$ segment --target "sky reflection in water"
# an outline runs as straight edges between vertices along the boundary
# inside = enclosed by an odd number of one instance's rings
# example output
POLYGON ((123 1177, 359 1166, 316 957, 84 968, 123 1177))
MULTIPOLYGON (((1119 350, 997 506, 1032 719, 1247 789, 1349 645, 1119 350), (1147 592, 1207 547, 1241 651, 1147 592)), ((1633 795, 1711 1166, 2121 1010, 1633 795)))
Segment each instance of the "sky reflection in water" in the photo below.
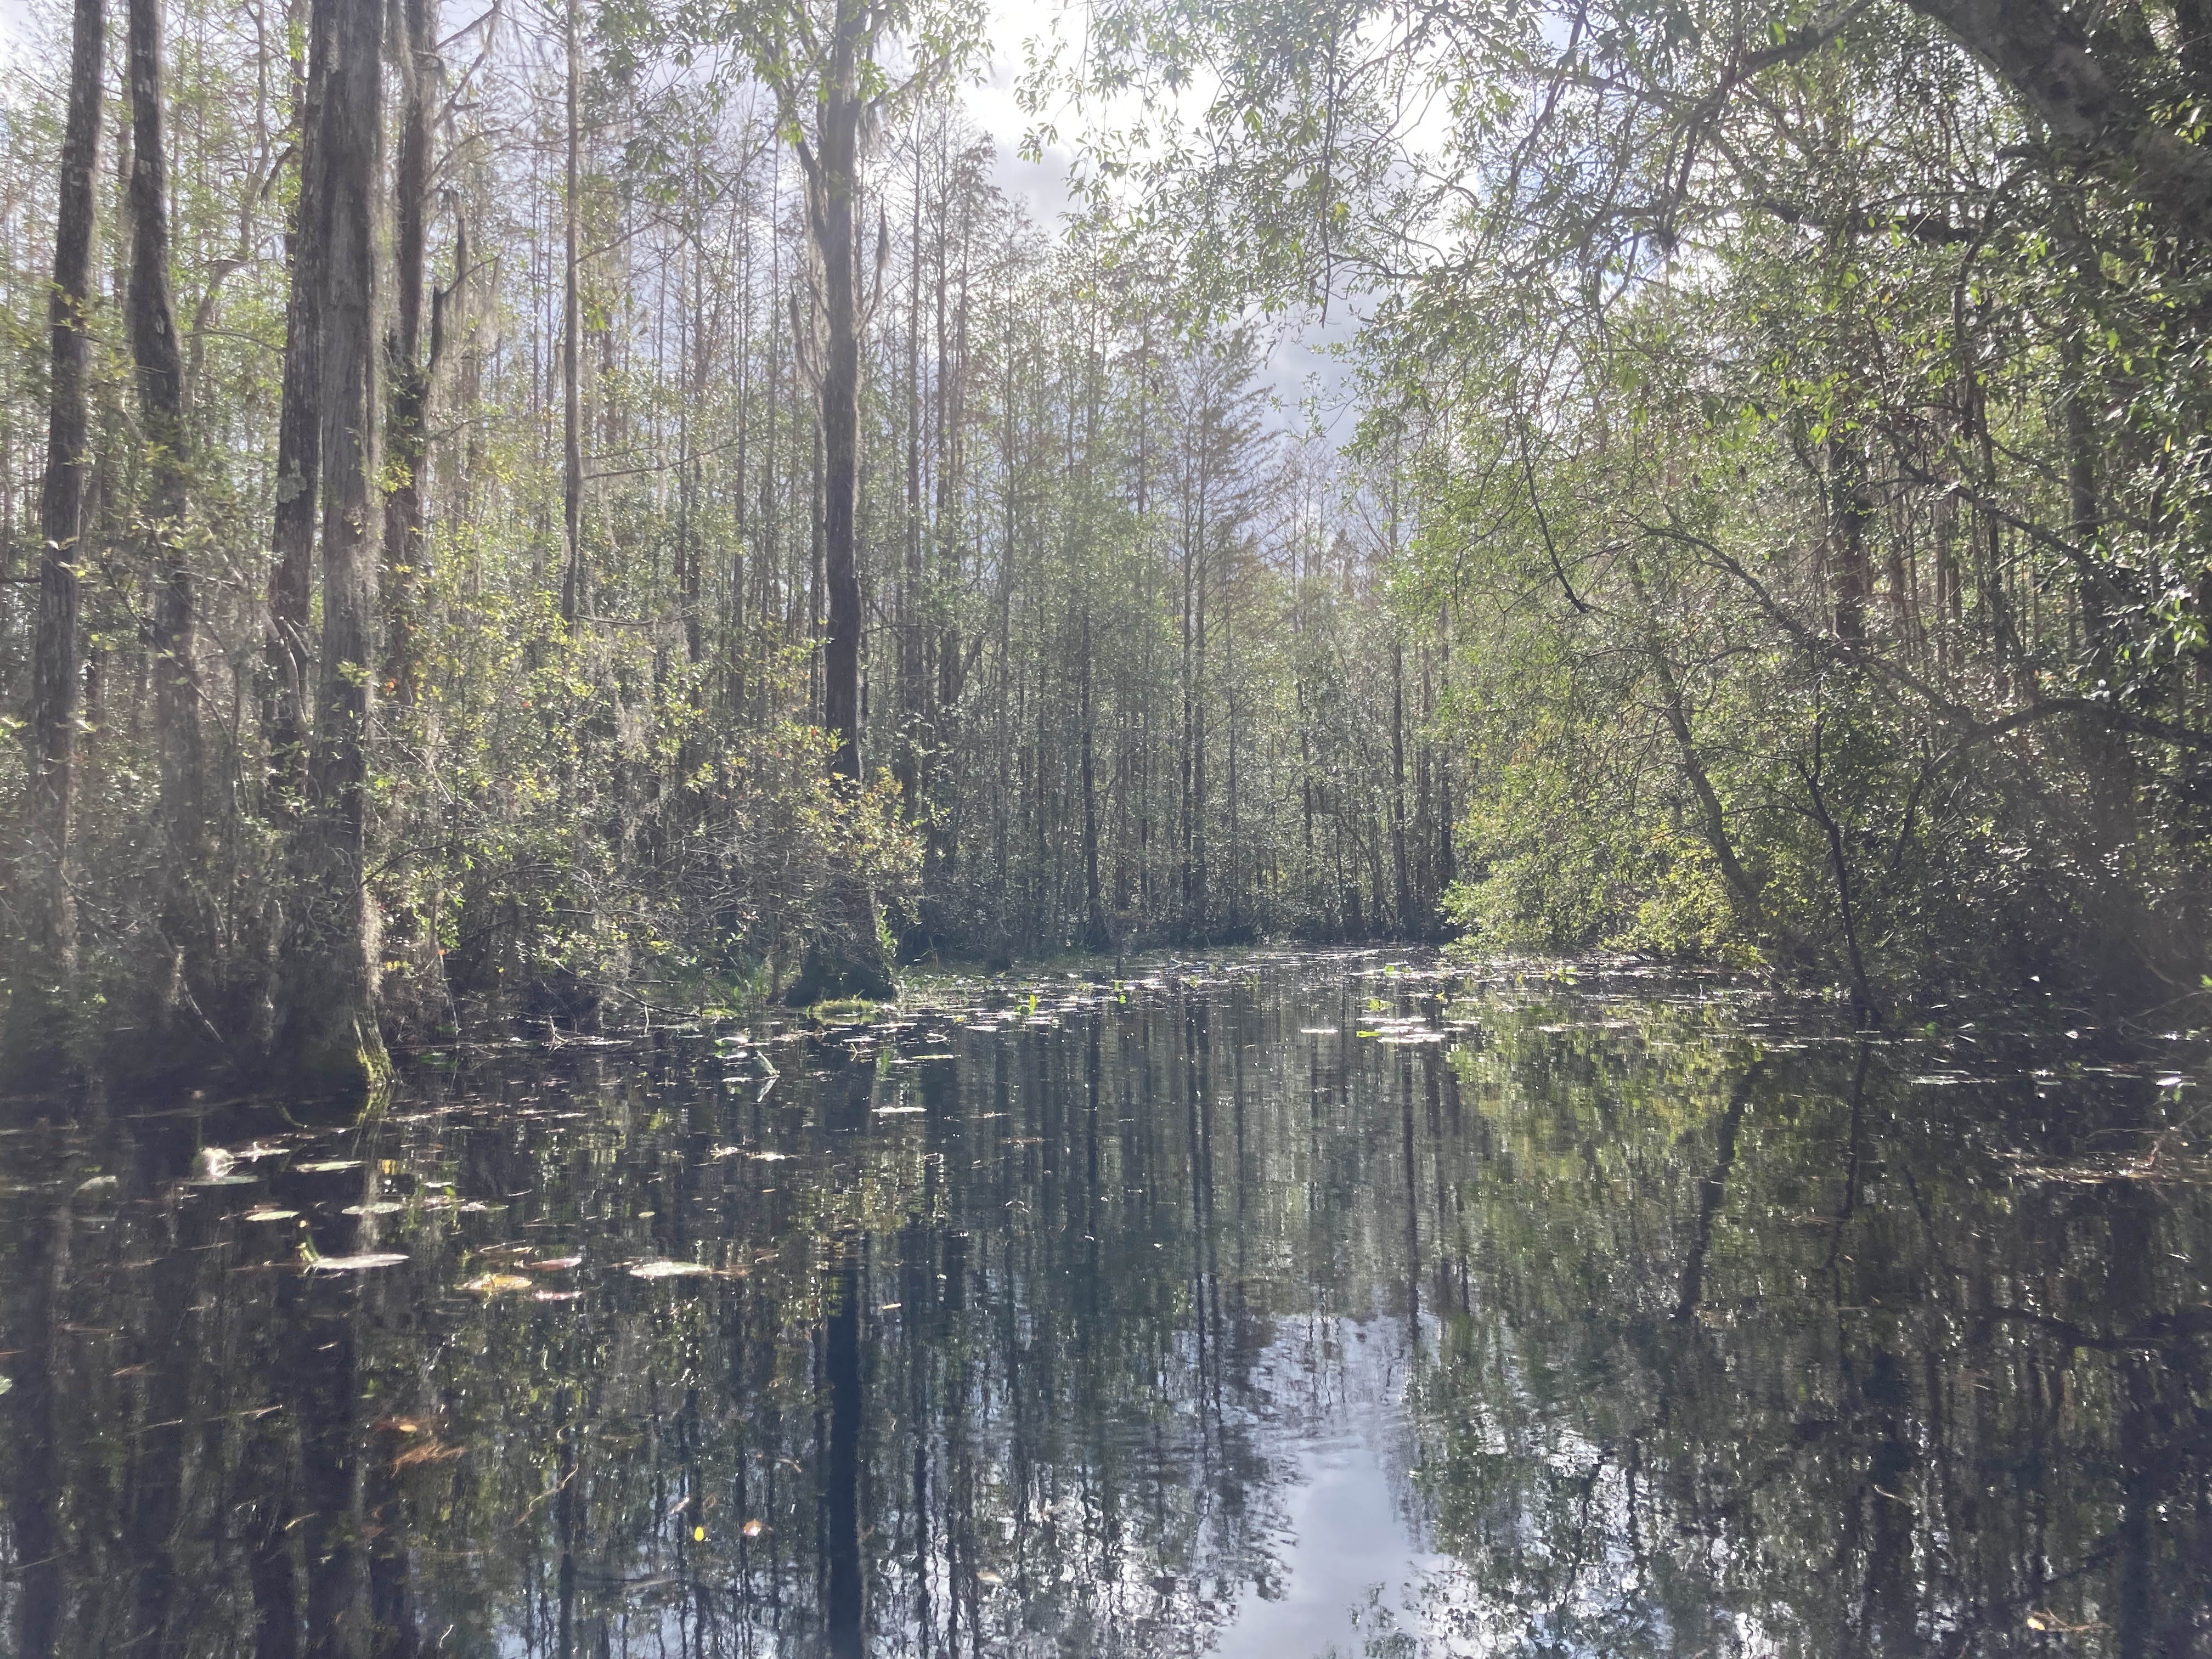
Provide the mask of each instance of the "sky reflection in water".
POLYGON ((1079 980, 947 987, 939 1005, 809 1043, 726 1029, 605 1048, 498 1051, 364 1123, 298 1127, 265 1103, 91 1101, 76 1133, 19 1124, 1 1138, 9 1653, 1172 1655, 2112 1653, 2212 1652, 2212 1302, 2195 1041, 1960 1032, 1867 1043, 1819 1021, 1627 976, 1570 986, 1449 974, 1370 957, 1254 957, 1115 988, 1079 980))

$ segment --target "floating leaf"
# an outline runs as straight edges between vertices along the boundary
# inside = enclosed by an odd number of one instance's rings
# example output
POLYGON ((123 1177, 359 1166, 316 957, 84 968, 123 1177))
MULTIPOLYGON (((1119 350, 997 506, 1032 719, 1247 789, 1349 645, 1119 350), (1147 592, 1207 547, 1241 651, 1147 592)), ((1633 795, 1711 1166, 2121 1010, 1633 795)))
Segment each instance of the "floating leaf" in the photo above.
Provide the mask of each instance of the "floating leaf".
POLYGON ((260 1223, 279 1222, 298 1218, 300 1212, 282 1208, 260 1208, 246 1212, 238 1218, 247 1222, 260 1223))
POLYGON ((337 1159, 305 1163, 294 1166, 297 1170, 308 1173, 331 1173, 361 1168, 361 1159, 337 1159))
POLYGON ((580 1255, 534 1260, 523 1265, 531 1272, 550 1273, 571 1269, 580 1265, 583 1259, 580 1255))
POLYGON ((404 1254, 386 1252, 370 1252, 353 1255, 319 1257, 310 1264, 316 1272, 339 1273, 368 1270, 398 1264, 410 1260, 404 1254))
POLYGON ((696 1262, 657 1260, 631 1263, 628 1270, 632 1276, 650 1280, 654 1280, 690 1276, 714 1276, 717 1270, 705 1264, 696 1262))
POLYGON ((404 1202, 396 1200, 379 1200, 367 1204, 345 1207, 342 1213, 349 1216, 382 1215, 403 1212, 406 1206, 404 1202))

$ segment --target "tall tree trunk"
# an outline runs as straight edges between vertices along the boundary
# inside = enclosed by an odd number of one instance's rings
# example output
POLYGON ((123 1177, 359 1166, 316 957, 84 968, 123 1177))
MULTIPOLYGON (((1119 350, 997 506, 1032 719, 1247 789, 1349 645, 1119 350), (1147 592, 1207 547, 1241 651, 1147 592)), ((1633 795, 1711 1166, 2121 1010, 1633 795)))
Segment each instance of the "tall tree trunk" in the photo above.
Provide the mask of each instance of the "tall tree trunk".
MULTIPOLYGON (((837 0, 817 100, 813 142, 799 141, 810 250, 812 255, 815 338, 817 352, 821 578, 828 615, 822 653, 822 724, 833 738, 832 771, 857 783, 860 776, 859 669, 861 611, 856 543, 859 446, 860 343, 865 298, 860 258, 860 135, 866 103, 859 85, 860 57, 875 20, 872 9, 857 0, 837 0)), ((895 991, 880 943, 874 894, 864 882, 848 878, 824 902, 834 927, 811 945, 805 966, 789 994, 795 1001, 836 994, 887 998, 895 991)))
POLYGON ((376 615, 375 523, 379 401, 376 396, 374 191, 383 140, 380 82, 384 9, 380 0, 314 0, 331 13, 331 67, 322 119, 325 189, 321 398, 323 632, 311 781, 312 811, 295 841, 299 890, 288 952, 288 1018, 280 1050, 289 1067, 313 1085, 337 1093, 365 1092, 381 1085, 389 1070, 376 1020, 371 950, 374 932, 366 879, 367 752, 376 615))
POLYGON ((1413 937, 1412 878, 1407 830, 1405 747, 1404 743, 1404 672, 1402 637, 1392 638, 1392 714, 1391 743, 1393 783, 1389 812, 1395 890, 1396 935, 1402 939, 1413 937))
POLYGON ((855 542, 858 469, 860 313, 859 138, 864 101, 858 87, 858 49, 869 22, 869 9, 854 0, 840 0, 821 94, 814 144, 801 143, 810 243, 814 258, 820 349, 820 418, 823 450, 823 572, 828 614, 823 654, 823 724, 835 739, 834 770, 856 780, 860 775, 858 720, 859 653, 861 612, 855 542))
POLYGON ((1093 952, 1103 951, 1114 945, 1103 905, 1099 863, 1099 823, 1096 796, 1092 695, 1092 659, 1091 621, 1086 601, 1082 626, 1082 641, 1079 663, 1080 780, 1084 814, 1083 850, 1085 888, 1085 945, 1093 952))
POLYGON ((44 1070, 59 1057, 77 959, 76 918, 70 885, 79 675, 77 565, 88 463, 89 301, 106 21, 103 0, 76 0, 58 208, 53 282, 49 301, 52 363, 47 464, 41 499, 39 589, 30 716, 28 837, 18 884, 24 928, 11 1012, 10 1053, 31 1072, 44 1070))
POLYGON ((921 817, 921 757, 925 738, 924 621, 921 505, 921 436, 922 414, 921 349, 923 283, 922 234, 922 149, 917 131, 910 221, 910 261, 906 349, 907 361, 904 568, 899 590, 898 641, 900 739, 898 749, 899 779, 908 823, 921 817))
POLYGON ((307 63, 296 70, 299 191, 289 240, 290 280, 281 386, 269 593, 270 635, 264 649, 270 687, 264 711, 271 796, 289 811, 305 798, 307 730, 306 697, 313 655, 309 627, 321 449, 320 340, 324 252, 328 237, 328 193, 322 174, 322 112, 330 68, 333 6, 315 3, 309 8, 307 63))
MULTIPOLYGON (((935 376, 933 396, 932 431, 936 462, 933 514, 939 580, 953 592, 963 574, 953 504, 959 472, 961 406, 957 400, 964 380, 967 310, 965 243, 972 203, 964 199, 962 285, 957 313, 948 337, 949 252, 940 240, 935 266, 934 296, 935 376)), ((948 617, 936 640, 935 690, 928 727, 930 748, 951 750, 956 742, 957 711, 965 681, 963 639, 957 617, 948 617)), ((926 896, 935 897, 947 891, 957 862, 959 841, 957 823, 953 815, 959 799, 957 790, 947 790, 946 811, 932 816, 928 830, 923 876, 926 896)))
POLYGON ((563 342, 562 345, 564 564, 560 611, 564 628, 574 628, 581 605, 582 568, 580 544, 582 503, 580 283, 579 278, 579 200, 580 142, 578 102, 581 58, 576 0, 568 0, 564 10, 566 146, 563 205, 563 342))
POLYGON ((175 933, 190 925, 181 902, 183 884, 198 873, 203 827, 204 757, 199 719, 194 592, 185 544, 191 444, 182 403, 183 374, 171 297, 162 0, 129 0, 127 35, 134 158, 128 195, 133 238, 128 305, 149 474, 144 506, 149 570, 154 585, 153 647, 160 790, 170 896, 163 920, 173 947, 185 944, 175 933))
POLYGON ((402 0, 405 36, 398 51, 402 107, 393 178, 394 301, 388 345, 391 380, 387 434, 391 488, 384 503, 383 568, 386 630, 385 679, 396 702, 407 706, 415 701, 425 546, 422 478, 427 446, 426 416, 441 330, 433 325, 430 356, 423 354, 426 212, 428 206, 432 101, 436 72, 437 0, 402 0))

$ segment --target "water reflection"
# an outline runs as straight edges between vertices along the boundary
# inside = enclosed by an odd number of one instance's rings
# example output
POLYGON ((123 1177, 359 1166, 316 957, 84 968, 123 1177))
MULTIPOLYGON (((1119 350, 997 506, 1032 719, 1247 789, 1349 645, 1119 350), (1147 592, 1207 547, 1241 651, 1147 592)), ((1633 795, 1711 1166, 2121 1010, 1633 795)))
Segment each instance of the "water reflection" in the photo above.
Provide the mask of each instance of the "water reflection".
POLYGON ((19 1124, 3 1136, 6 1641, 21 1655, 1199 1655, 2212 1652, 2212 1305, 2193 1042, 2148 1038, 2098 1064, 2093 1033, 2043 1044, 1973 1031, 1880 1044, 1650 984, 1529 988, 1342 957, 1260 959, 1119 988, 1072 980, 952 995, 891 1025, 810 1040, 684 1032, 582 1054, 513 1048, 359 1125, 297 1125, 266 1103, 89 1102, 76 1130, 19 1124))

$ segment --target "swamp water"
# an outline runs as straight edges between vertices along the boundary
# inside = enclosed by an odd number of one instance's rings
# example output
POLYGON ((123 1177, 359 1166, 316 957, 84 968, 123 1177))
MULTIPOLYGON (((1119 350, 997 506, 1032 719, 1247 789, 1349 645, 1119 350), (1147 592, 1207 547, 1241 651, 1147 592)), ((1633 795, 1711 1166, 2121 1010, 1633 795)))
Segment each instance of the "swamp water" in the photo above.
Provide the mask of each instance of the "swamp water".
POLYGON ((1820 1020, 1626 976, 1567 986, 1460 975, 1374 957, 1254 957, 1115 988, 1071 980, 953 988, 884 1026, 806 1038, 673 1031, 617 1048, 491 1050, 447 1083, 417 1081, 368 1122, 309 1127, 254 1103, 107 1101, 75 1132, 17 1125, 0 1137, 6 1650, 80 1655, 820 1655, 2205 1654, 2212 1649, 2212 1178, 2202 1155, 2201 1043, 2155 1031, 2026 1038, 1980 1030, 1865 1042, 1820 1020))

